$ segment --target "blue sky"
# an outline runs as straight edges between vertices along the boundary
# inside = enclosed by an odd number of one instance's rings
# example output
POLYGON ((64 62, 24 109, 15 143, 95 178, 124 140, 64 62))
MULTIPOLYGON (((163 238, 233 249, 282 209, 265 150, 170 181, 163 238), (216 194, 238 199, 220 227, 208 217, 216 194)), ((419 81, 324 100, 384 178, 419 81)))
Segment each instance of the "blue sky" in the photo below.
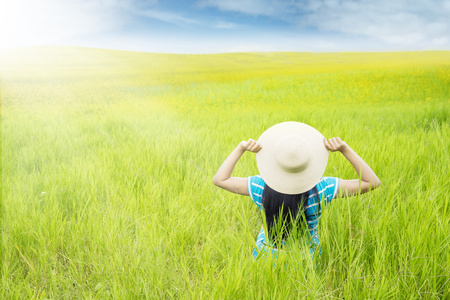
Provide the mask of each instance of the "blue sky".
POLYGON ((128 0, 0 0, 0 48, 51 45, 68 45, 152 52, 181 53, 206 53, 264 51, 312 51, 316 52, 434 50, 450 50, 450 0, 285 0, 198 0, 192 1, 128 0))

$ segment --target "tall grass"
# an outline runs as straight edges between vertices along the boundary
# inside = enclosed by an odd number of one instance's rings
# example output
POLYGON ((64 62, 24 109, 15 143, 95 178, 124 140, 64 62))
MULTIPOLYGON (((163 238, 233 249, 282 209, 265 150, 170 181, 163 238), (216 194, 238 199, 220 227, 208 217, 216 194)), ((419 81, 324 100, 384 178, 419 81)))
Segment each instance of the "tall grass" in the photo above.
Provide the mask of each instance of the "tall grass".
MULTIPOLYGON (((444 299, 450 297, 449 118, 450 52, 321 54, 295 53, 205 55, 168 55, 71 48, 41 48, 4 56, 0 71, 2 104, 2 233, 1 297, 17 299, 109 298, 268 299, 317 298, 376 299, 444 299), (356 197, 335 199, 323 213, 319 231, 322 250, 322 256, 313 262, 300 244, 283 253, 275 260, 269 258, 255 262, 250 254, 263 218, 250 198, 228 193, 212 185, 212 177, 225 158, 242 139, 256 138, 270 126, 288 119, 308 123, 328 137, 340 136, 368 162, 382 181, 382 186, 373 192, 356 197)), ((339 153, 332 153, 325 174, 347 179, 357 177, 351 166, 339 153)), ((247 152, 237 164, 234 175, 245 177, 258 173, 253 155, 247 152)))

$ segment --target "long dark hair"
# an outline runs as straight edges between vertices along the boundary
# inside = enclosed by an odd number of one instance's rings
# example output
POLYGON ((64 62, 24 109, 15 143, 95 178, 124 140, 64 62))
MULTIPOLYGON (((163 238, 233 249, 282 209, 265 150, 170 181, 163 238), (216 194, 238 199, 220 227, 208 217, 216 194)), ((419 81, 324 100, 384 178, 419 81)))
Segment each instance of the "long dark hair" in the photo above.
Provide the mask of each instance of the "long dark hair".
POLYGON ((266 184, 262 196, 262 200, 268 231, 269 240, 273 242, 276 246, 281 240, 287 239, 286 238, 294 224, 300 228, 305 221, 304 218, 304 212, 306 208, 309 195, 309 191, 299 194, 291 195, 278 192, 272 189, 266 184))

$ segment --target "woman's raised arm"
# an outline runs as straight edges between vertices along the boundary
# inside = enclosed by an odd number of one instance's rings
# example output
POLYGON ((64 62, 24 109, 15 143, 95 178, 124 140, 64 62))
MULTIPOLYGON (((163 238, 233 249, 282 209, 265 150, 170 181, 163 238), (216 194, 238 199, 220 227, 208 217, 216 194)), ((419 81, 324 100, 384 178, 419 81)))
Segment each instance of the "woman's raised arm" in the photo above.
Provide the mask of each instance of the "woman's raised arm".
POLYGON ((351 196, 351 195, 360 194, 367 192, 380 186, 381 182, 377 176, 367 163, 352 149, 343 141, 339 137, 328 140, 324 139, 324 144, 327 149, 332 152, 337 151, 341 152, 346 158, 353 166, 355 170, 360 177, 360 179, 346 180, 339 179, 339 184, 338 195, 351 196))
POLYGON ((247 178, 235 177, 231 177, 232 172, 237 162, 245 151, 248 151, 256 153, 261 149, 261 146, 255 141, 250 138, 247 142, 243 141, 237 146, 222 164, 215 175, 213 179, 213 183, 217 186, 234 193, 244 195, 248 195, 247 182, 247 178))

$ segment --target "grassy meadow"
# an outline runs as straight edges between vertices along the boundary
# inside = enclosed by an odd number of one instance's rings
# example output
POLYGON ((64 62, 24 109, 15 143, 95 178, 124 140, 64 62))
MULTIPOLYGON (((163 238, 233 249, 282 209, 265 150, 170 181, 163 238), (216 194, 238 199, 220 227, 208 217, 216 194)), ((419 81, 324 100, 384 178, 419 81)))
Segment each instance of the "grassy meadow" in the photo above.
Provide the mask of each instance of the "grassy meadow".
MULTIPOLYGON (((450 197, 449 156, 450 52, 358 53, 246 53, 203 55, 171 55, 66 47, 42 47, 0 53, 0 79, 2 130, 1 282, 0 299, 11 299, 422 299, 450 299, 450 197), (314 127, 327 137, 340 136, 373 168, 382 182, 380 189, 357 197, 335 199, 323 213, 319 229, 322 256, 314 261, 302 255, 308 250, 294 244, 277 258, 254 261, 251 254, 262 220, 261 214, 250 198, 229 193, 214 186, 211 179, 223 161, 242 139, 256 138, 270 126, 283 121, 301 121, 314 127)), ((325 175, 346 179, 357 178, 353 168, 340 153, 331 153, 325 175)), ((254 154, 245 153, 232 175, 245 177, 258 174, 254 154)))

